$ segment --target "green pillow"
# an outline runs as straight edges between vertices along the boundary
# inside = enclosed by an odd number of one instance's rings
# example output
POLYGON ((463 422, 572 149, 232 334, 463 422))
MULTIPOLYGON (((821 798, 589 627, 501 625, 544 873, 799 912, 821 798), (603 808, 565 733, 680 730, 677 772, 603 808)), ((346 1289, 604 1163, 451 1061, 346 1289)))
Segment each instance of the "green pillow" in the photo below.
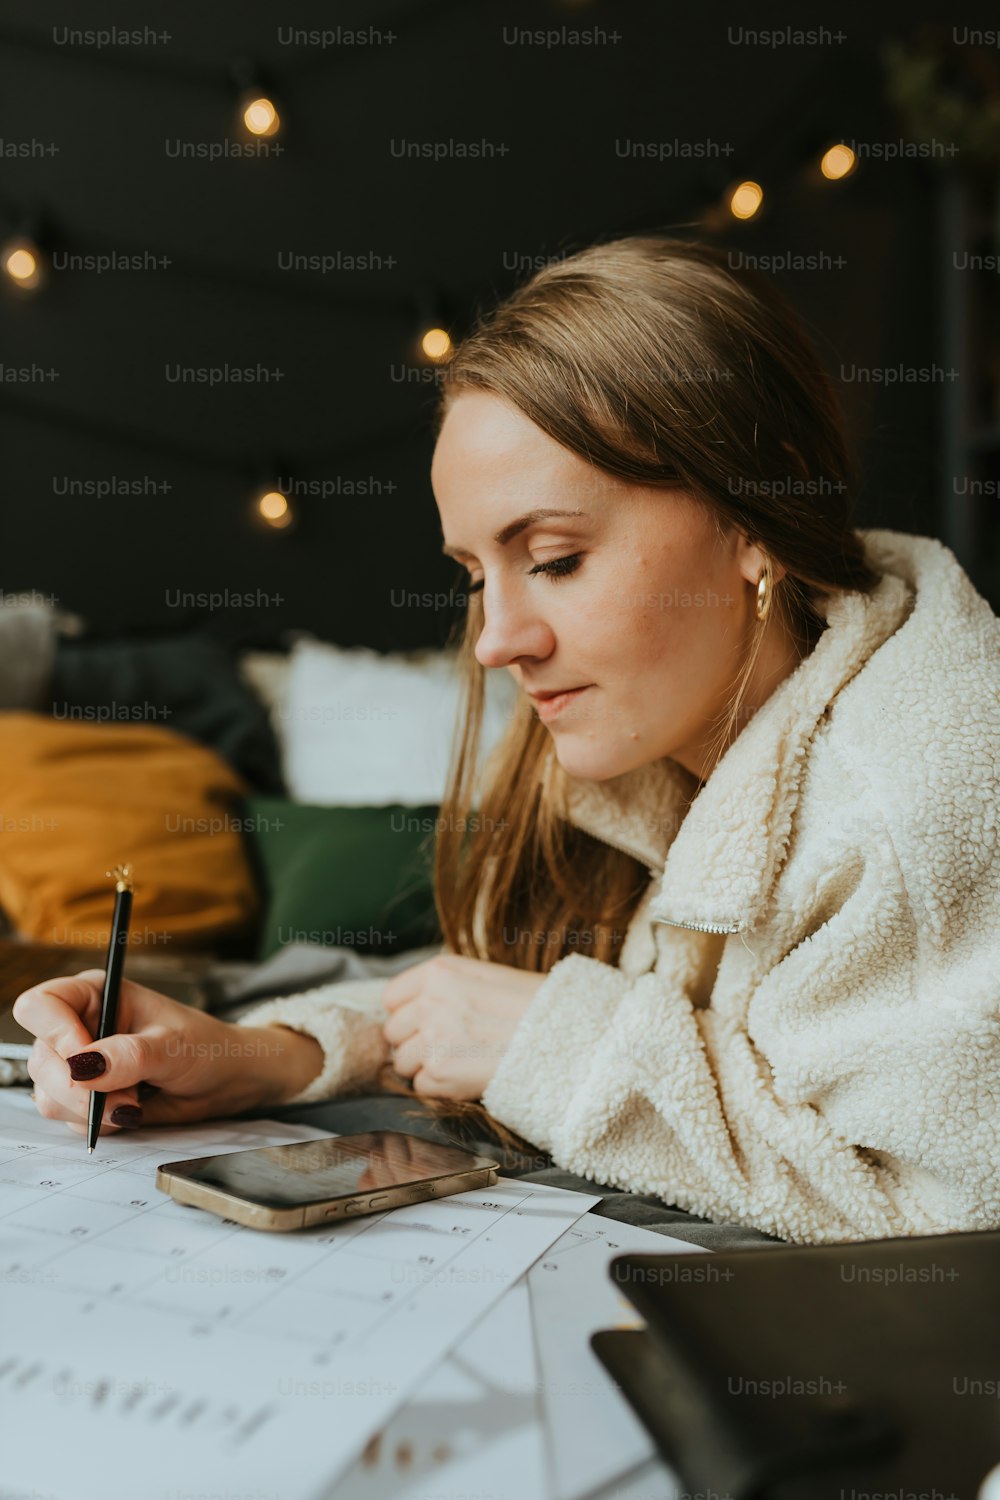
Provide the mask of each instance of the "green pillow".
POLYGON ((443 941, 434 907, 432 871, 438 806, 333 807, 304 805, 280 798, 252 797, 245 804, 244 832, 264 892, 265 904, 258 955, 261 960, 293 941, 355 947, 362 954, 384 955, 443 941))

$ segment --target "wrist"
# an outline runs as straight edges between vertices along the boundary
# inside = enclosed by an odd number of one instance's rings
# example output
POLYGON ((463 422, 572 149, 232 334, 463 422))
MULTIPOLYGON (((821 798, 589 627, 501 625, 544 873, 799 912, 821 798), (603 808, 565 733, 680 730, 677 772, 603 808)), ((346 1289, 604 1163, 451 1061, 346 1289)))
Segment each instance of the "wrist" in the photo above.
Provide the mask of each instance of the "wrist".
POLYGON ((324 1050, 316 1038, 279 1023, 254 1027, 240 1027, 241 1032, 249 1031, 259 1044, 255 1073, 258 1103, 263 1108, 280 1106, 303 1090, 321 1072, 324 1062, 324 1050))

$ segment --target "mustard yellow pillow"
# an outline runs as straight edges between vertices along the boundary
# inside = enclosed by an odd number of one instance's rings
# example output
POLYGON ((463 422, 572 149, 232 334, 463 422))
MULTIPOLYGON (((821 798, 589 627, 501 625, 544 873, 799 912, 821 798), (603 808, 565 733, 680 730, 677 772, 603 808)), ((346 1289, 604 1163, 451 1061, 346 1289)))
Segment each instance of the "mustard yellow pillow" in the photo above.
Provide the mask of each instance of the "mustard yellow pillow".
POLYGON ((242 837, 240 807, 246 786, 215 752, 164 727, 145 724, 97 724, 22 712, 0 713, 0 907, 19 934, 43 941, 94 947, 97 966, 103 963, 113 905, 113 886, 104 873, 124 861, 134 866, 135 892, 129 946, 167 953, 243 935, 258 918, 259 898, 242 837))

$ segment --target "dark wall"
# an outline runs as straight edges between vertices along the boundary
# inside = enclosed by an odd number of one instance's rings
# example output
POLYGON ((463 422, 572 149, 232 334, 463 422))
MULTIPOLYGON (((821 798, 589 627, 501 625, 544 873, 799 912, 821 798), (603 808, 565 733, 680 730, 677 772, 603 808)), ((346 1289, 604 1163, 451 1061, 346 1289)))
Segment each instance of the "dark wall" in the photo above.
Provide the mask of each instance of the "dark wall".
MULTIPOLYGON (((171 262, 106 272, 63 268, 30 296, 0 285, 0 360, 32 378, 0 380, 3 481, 0 587, 49 593, 100 631, 173 628, 201 619, 224 638, 268 642, 289 627, 383 648, 442 643, 454 613, 446 607, 399 607, 400 593, 447 591, 459 575, 439 553, 440 533, 428 477, 433 373, 418 363, 415 335, 431 306, 455 333, 523 276, 533 257, 562 253, 617 231, 690 225, 737 172, 759 178, 769 193, 761 220, 715 236, 747 255, 822 254, 843 264, 777 276, 811 325, 830 368, 933 362, 938 340, 931 238, 933 171, 916 162, 869 163, 845 184, 819 186, 804 164, 825 139, 899 134, 885 103, 879 56, 885 37, 912 35, 919 16, 848 3, 826 20, 843 39, 816 46, 770 47, 734 44, 723 7, 673 7, 656 0, 580 3, 295 4, 45 0, 0 6, 0 135, 6 143, 41 142, 44 154, 18 158, 4 145, 0 210, 9 232, 25 210, 63 253, 141 255, 171 262), (239 141, 227 70, 238 56, 253 57, 284 110, 281 153, 252 159, 179 160, 175 143, 239 141), (251 511, 256 486, 273 469, 333 493, 292 497, 298 524, 284 534, 264 530, 251 511), (490 160, 398 160, 391 141, 488 141, 507 149, 490 160), (335 26, 392 30, 380 45, 282 46, 278 28, 335 26), (507 45, 503 28, 601 27, 619 37, 596 46, 507 45), (732 146, 716 159, 626 160, 615 147, 622 139, 732 146), (60 45, 62 27, 148 27, 170 39, 129 46, 60 45), (229 366, 281 372, 257 383, 181 384, 166 378, 169 368, 229 366), (280 255, 381 256, 375 270, 282 271, 280 255), (235 607, 182 606, 181 596, 225 592, 258 599, 235 607), (70 481, 137 486, 140 494, 58 494, 70 481)), ((845 406, 867 470, 857 522, 939 534, 936 464, 938 392, 844 385, 845 406)), ((754 25, 808 25, 797 8, 754 25)))

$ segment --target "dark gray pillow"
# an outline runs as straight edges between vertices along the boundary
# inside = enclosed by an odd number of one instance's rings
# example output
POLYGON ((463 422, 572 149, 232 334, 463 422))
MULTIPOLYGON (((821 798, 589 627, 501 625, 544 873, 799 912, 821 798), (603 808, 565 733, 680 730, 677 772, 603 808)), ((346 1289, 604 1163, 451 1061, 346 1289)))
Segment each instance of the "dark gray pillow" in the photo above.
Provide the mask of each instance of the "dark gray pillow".
POLYGON ((238 675, 230 650, 218 641, 196 633, 159 638, 109 641, 82 639, 59 641, 52 673, 51 692, 43 708, 57 717, 97 722, 151 723, 172 729, 216 750, 257 792, 280 795, 284 792, 279 748, 264 705, 238 675))
POLYGON ((43 707, 52 669, 55 650, 56 626, 54 610, 44 598, 29 593, 24 597, 17 595, 0 598, 0 710, 22 710, 36 711, 43 707))

